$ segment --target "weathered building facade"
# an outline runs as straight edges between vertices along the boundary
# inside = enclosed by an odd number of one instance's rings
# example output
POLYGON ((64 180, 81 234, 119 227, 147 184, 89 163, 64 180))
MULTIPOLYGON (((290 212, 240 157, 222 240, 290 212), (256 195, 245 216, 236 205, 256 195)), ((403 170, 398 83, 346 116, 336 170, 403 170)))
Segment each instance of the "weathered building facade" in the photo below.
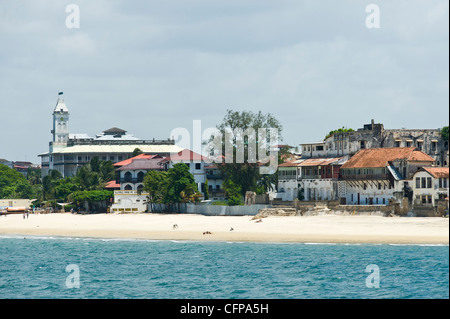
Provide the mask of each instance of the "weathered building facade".
POLYGON ((370 124, 366 124, 361 128, 355 131, 343 132, 333 134, 321 142, 301 144, 302 148, 302 158, 319 157, 333 157, 347 155, 352 156, 362 149, 379 148, 410 147, 415 147, 419 150, 431 156, 435 161, 437 166, 448 166, 449 162, 449 141, 442 137, 440 129, 385 129, 383 124, 376 124, 373 119, 370 124))

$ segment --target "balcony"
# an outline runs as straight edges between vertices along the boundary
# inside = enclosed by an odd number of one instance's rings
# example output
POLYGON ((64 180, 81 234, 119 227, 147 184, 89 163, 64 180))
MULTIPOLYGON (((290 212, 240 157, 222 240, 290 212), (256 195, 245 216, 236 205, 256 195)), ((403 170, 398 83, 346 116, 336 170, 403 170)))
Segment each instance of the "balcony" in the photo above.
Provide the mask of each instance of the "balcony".
POLYGON ((223 175, 221 174, 206 174, 206 178, 210 180, 212 180, 223 179, 223 175))
POLYGON ((141 183, 143 182, 143 178, 138 178, 132 177, 134 178, 121 178, 116 181, 121 184, 122 183, 141 183))
POLYGON ((354 175, 342 175, 341 178, 343 180, 387 180, 389 179, 389 175, 387 174, 358 174, 354 175))

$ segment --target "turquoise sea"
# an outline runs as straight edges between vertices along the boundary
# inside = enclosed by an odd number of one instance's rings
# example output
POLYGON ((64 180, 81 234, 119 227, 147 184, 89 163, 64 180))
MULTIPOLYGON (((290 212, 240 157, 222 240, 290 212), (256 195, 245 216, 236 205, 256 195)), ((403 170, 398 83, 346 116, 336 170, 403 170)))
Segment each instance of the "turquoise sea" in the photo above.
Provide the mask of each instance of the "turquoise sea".
POLYGON ((226 299, 268 298, 272 299, 379 298, 449 298, 449 245, 326 244, 197 242, 44 237, 2 236, 0 240, 0 298, 109 298, 226 299))

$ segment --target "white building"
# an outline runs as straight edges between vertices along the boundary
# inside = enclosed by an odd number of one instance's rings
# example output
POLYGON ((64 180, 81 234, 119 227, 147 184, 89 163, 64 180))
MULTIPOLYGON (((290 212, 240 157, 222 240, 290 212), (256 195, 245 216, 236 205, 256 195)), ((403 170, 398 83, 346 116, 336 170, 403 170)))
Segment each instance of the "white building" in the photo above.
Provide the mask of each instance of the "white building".
POLYGON ((110 212, 115 213, 129 213, 133 212, 135 213, 146 212, 147 210, 148 196, 150 195, 147 193, 143 193, 139 194, 137 190, 115 190, 114 193, 114 202, 110 209, 110 212))
POLYGON ((284 201, 293 201, 298 196, 299 182, 301 178, 301 168, 299 165, 305 160, 294 160, 294 161, 283 163, 278 165, 278 190, 276 198, 280 198, 284 201))
POLYGON ((62 92, 60 92, 53 113, 53 121, 52 140, 49 144, 49 151, 38 155, 41 157, 42 175, 46 176, 51 168, 60 171, 63 176, 71 176, 75 175, 79 167, 88 163, 95 156, 102 160, 109 160, 115 163, 130 158, 134 150, 138 148, 146 154, 158 154, 162 156, 167 156, 173 153, 181 152, 182 148, 176 145, 174 140, 143 140, 136 137, 119 128, 114 127, 104 131, 92 138, 86 134, 70 134, 69 129, 70 114, 62 96, 62 92))
POLYGON ((412 184, 414 203, 416 205, 429 206, 436 207, 438 202, 448 200, 449 190, 449 167, 424 167, 415 173, 412 179, 412 184))

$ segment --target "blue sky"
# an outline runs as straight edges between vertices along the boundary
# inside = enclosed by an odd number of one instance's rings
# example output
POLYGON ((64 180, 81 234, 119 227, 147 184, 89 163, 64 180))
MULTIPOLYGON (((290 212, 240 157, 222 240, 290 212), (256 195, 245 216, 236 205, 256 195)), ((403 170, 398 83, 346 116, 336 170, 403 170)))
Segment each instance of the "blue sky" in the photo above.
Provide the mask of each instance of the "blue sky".
POLYGON ((94 1, 0 0, 0 158, 38 162, 37 154, 47 151, 51 139, 52 113, 59 91, 63 91, 66 103, 71 113, 70 133, 86 133, 92 136, 115 125, 141 138, 166 139, 175 127, 184 127, 192 132, 192 120, 201 120, 204 128, 220 123, 227 109, 270 112, 282 122, 284 142, 291 145, 320 140, 331 130, 344 126, 356 129, 373 119, 387 128, 438 128, 448 124, 449 110, 449 15, 448 0, 401 1, 261 0, 183 0, 149 1, 101 0, 94 1), (366 28, 366 8, 372 2, 380 7, 380 28, 366 28), (66 28, 66 6, 73 3, 80 7, 80 28, 66 28))

